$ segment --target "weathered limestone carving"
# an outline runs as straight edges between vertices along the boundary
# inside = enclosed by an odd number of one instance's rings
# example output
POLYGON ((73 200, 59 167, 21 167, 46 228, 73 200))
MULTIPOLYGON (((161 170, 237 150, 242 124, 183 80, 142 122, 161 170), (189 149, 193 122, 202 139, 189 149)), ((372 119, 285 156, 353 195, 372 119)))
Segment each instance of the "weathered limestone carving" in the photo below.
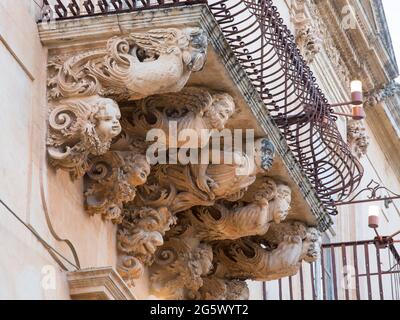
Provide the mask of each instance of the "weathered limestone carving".
POLYGON ((216 266, 215 275, 220 278, 245 280, 249 279, 259 281, 269 281, 295 275, 299 271, 302 261, 313 262, 319 258, 321 241, 320 233, 317 229, 306 227, 303 223, 297 222, 290 222, 273 225, 271 225, 269 232, 264 236, 260 237, 243 239, 235 242, 230 241, 218 243, 214 251, 216 266))
POLYGON ((212 268, 213 254, 211 246, 200 242, 195 236, 195 230, 189 226, 181 235, 174 235, 168 239, 162 247, 157 250, 154 262, 150 269, 151 276, 150 277, 152 294, 164 299, 187 300, 192 300, 196 298, 198 291, 204 284, 203 278, 209 274, 212 268))
POLYGON ((184 211, 196 206, 211 206, 218 200, 227 200, 232 202, 241 199, 248 187, 255 182, 257 173, 266 174, 271 167, 275 154, 275 146, 267 139, 256 140, 254 156, 250 156, 241 151, 237 151, 227 152, 221 151, 221 160, 228 155, 233 159, 232 164, 220 163, 222 164, 190 164, 185 166, 181 165, 161 165, 153 169, 150 185, 140 189, 139 197, 143 203, 152 203, 161 204, 169 208, 172 212, 176 213, 184 211))
POLYGON ((136 100, 155 94, 171 92, 178 92, 184 87, 192 72, 200 71, 203 67, 206 59, 207 39, 204 32, 198 28, 191 28, 179 29, 172 28, 168 29, 157 29, 142 33, 135 33, 125 36, 111 38, 107 43, 106 48, 97 49, 67 57, 55 56, 49 61, 49 75, 48 86, 49 98, 55 100, 63 98, 82 96, 88 96, 96 94, 113 97, 117 99, 136 100))
POLYGON ((145 207, 139 208, 132 205, 125 206, 124 213, 124 218, 117 232, 118 260, 118 271, 129 285, 133 285, 133 280, 140 278, 143 274, 144 270, 144 266, 149 266, 153 261, 157 247, 163 246, 164 242, 163 237, 170 227, 176 223, 176 219, 166 207, 156 209, 145 207))
POLYGON ((264 235, 268 230, 271 223, 279 223, 286 219, 289 212, 291 197, 291 191, 288 186, 281 184, 276 185, 275 181, 269 178, 263 178, 261 183, 257 183, 257 189, 251 186, 248 195, 243 198, 244 202, 232 204, 220 202, 211 207, 196 207, 192 209, 190 215, 193 224, 197 230, 197 235, 202 239, 207 241, 226 240, 234 240, 249 236, 264 235))
POLYGON ((369 138, 366 133, 366 129, 363 121, 349 120, 347 124, 347 134, 348 142, 352 150, 353 154, 359 158, 367 154, 369 143, 369 138))
POLYGON ((235 110, 235 104, 232 97, 229 94, 212 92, 204 88, 191 87, 183 89, 180 93, 159 95, 152 96, 138 102, 136 108, 134 108, 132 118, 129 126, 129 131, 139 136, 145 136, 150 130, 155 129, 162 130, 165 134, 165 143, 167 148, 171 147, 178 148, 184 146, 187 148, 201 148, 208 144, 211 130, 223 130, 228 120, 233 114, 235 110), (199 136, 195 141, 186 141, 186 135, 190 129, 199 136), (176 132, 171 132, 170 127, 175 121, 176 125, 176 132), (176 145, 170 147, 170 141, 177 141, 176 145), (210 130, 209 134, 204 130, 210 130))
POLYGON ((373 90, 373 91, 366 94, 366 104, 369 106, 374 106, 379 103, 384 101, 387 99, 396 95, 400 95, 400 84, 393 80, 384 87, 379 89, 373 90))
POLYGON ((323 42, 323 37, 320 31, 318 23, 312 18, 308 18, 305 13, 306 0, 295 0, 293 3, 293 11, 292 20, 294 24, 295 30, 296 42, 299 47, 300 51, 304 58, 307 63, 312 63, 316 55, 321 51, 323 42))
POLYGON ((101 214, 103 218, 113 221, 115 223, 122 223, 122 218, 123 204, 133 201, 136 195, 136 187, 146 183, 147 177, 150 173, 150 167, 145 156, 132 151, 124 152, 114 151, 95 158, 91 160, 91 167, 88 173, 87 187, 85 191, 86 209, 90 215, 101 214))
POLYGON ((249 296, 250 294, 249 289, 245 281, 233 280, 221 279, 214 276, 210 276, 203 278, 203 286, 200 288, 196 296, 196 300, 249 300, 249 296))
POLYGON ((49 130, 47 144, 50 161, 55 168, 61 168, 70 172, 72 178, 77 178, 83 176, 89 167, 88 160, 89 155, 101 155, 106 153, 109 149, 113 138, 120 134, 121 128, 119 121, 121 116, 118 106, 115 101, 104 97, 94 96, 77 99, 67 99, 59 101, 58 104, 50 106, 49 124, 49 130))

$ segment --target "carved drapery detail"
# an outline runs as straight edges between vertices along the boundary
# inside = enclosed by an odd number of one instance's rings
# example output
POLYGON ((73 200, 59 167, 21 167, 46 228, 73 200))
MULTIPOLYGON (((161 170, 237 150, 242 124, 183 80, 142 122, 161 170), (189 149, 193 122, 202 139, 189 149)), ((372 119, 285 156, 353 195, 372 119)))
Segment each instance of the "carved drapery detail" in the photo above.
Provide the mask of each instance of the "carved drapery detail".
POLYGON ((353 154, 359 158, 367 154, 369 143, 370 145, 370 140, 366 132, 366 129, 363 121, 349 120, 347 124, 347 134, 348 142, 352 150, 353 154))

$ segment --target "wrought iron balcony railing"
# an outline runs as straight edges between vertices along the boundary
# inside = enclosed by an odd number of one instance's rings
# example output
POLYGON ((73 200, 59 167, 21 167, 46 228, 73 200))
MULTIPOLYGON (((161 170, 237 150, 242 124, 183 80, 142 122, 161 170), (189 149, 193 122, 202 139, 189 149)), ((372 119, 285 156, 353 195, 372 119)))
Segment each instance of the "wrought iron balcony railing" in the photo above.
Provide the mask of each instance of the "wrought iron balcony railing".
POLYGON ((127 0, 86 0, 81 7, 75 0, 69 0, 68 4, 60 0, 51 5, 45 0, 43 10, 43 20, 52 18, 59 19, 69 19, 100 14, 108 14, 175 6, 191 5, 202 3, 207 4, 241 65, 257 90, 272 118, 281 131, 297 161, 312 184, 321 201, 330 214, 337 214, 335 203, 347 199, 358 186, 363 175, 363 168, 357 159, 353 156, 347 143, 343 140, 336 123, 337 117, 333 114, 333 110, 317 83, 315 78, 309 67, 302 57, 290 31, 281 18, 277 9, 271 0, 194 0, 190 1, 176 0, 143 0, 139 1, 127 0))

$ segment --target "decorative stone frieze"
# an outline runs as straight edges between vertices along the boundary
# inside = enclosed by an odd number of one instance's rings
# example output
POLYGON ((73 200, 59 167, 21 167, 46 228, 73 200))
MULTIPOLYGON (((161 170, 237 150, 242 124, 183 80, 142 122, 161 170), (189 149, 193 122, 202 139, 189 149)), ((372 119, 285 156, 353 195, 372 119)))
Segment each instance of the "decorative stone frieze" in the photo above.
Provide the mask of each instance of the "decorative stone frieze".
POLYGON ((396 95, 400 95, 400 84, 394 80, 384 87, 383 88, 374 90, 366 94, 366 101, 367 106, 373 107, 373 106, 386 100, 387 99, 396 95))
POLYGON ((366 129, 363 121, 349 120, 347 124, 347 133, 348 143, 352 150, 353 154, 359 158, 367 154, 369 144, 370 144, 368 135, 366 133, 366 129))

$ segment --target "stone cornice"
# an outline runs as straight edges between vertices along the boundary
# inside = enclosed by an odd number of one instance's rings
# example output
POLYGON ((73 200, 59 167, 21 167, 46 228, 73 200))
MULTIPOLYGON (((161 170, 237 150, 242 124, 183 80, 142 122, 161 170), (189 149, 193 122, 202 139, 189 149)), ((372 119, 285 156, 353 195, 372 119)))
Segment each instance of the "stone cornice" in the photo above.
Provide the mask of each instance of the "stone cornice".
POLYGON ((95 268, 76 271, 68 273, 67 277, 70 289, 71 298, 77 300, 135 300, 134 296, 124 281, 115 270, 110 267, 108 268, 95 268))
POLYGON ((250 108, 255 118, 264 130, 270 140, 274 143, 281 158, 286 167, 291 179, 296 182, 315 219, 316 223, 321 231, 326 231, 333 222, 324 209, 322 204, 319 200, 314 189, 295 159, 279 130, 273 122, 259 95, 245 72, 240 65, 213 16, 205 5, 195 5, 183 8, 174 8, 162 10, 150 10, 105 16, 91 17, 56 22, 52 29, 39 23, 40 36, 43 44, 49 48, 59 51, 63 48, 70 50, 71 46, 83 46, 88 39, 92 42, 104 42, 108 37, 151 28, 160 28, 177 26, 194 27, 200 27, 205 31, 210 43, 219 56, 220 61, 226 66, 227 73, 236 85, 238 90, 250 108))

